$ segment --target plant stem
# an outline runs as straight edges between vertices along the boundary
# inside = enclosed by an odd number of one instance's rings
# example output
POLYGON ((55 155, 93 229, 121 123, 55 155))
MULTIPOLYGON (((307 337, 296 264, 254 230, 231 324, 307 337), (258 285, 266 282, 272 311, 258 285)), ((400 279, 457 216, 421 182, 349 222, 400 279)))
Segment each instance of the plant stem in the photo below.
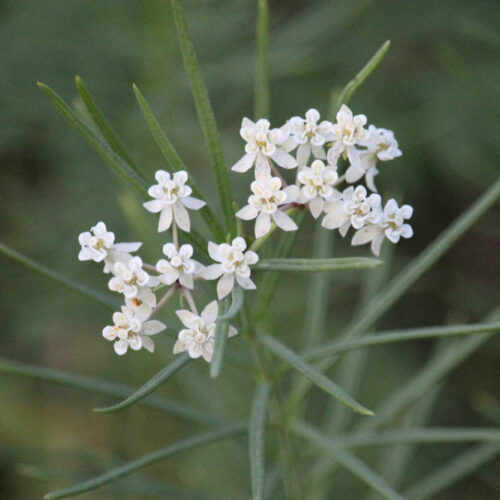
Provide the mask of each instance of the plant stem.
POLYGON ((151 313, 150 317, 153 317, 168 301, 173 295, 177 289, 178 288, 174 285, 169 289, 158 303, 156 307, 151 313))
POLYGON ((264 117, 269 118, 269 103, 270 99, 269 76, 268 56, 269 36, 269 9, 268 0, 258 0, 257 11, 257 27, 256 31, 257 51, 257 56, 254 91, 254 116, 256 120, 264 117))
POLYGON ((198 315, 198 311, 192 295, 190 291, 190 290, 185 287, 182 287, 182 292, 191 310, 194 314, 198 315))

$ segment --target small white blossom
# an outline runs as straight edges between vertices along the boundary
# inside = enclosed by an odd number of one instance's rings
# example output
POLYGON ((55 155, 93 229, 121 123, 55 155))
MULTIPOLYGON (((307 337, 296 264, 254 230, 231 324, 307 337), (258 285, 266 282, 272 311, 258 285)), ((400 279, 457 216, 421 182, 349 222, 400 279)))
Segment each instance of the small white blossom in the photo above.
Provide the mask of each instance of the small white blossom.
MULTIPOLYGON (((180 331, 177 342, 175 343, 173 351, 176 354, 181 352, 188 351, 190 358, 196 358, 203 357, 207 362, 211 361, 213 353, 213 347, 218 309, 217 301, 214 300, 208 304, 199 316, 187 310, 180 310, 175 312, 186 328, 180 331)), ((232 337, 238 333, 234 326, 229 326, 228 337, 232 337)))
POLYGON ((152 353, 154 350, 154 343, 150 336, 158 333, 164 330, 167 326, 158 320, 147 320, 151 313, 151 307, 145 304, 141 304, 138 308, 132 309, 126 306, 122 306, 121 311, 113 314, 114 326, 106 326, 103 330, 102 334, 107 340, 114 341, 114 347, 115 351, 118 355, 122 355, 126 353, 129 347, 134 350, 139 350, 143 347, 152 353))
POLYGON ((192 290, 194 284, 193 279, 194 275, 200 272, 203 267, 200 263, 191 258, 193 254, 193 247, 189 244, 182 245, 178 251, 173 243, 168 243, 163 246, 163 252, 168 259, 160 259, 156 265, 156 269, 160 274, 159 279, 163 284, 171 285, 178 280, 181 285, 192 290))
POLYGON ((204 269, 201 274, 202 277, 209 280, 220 278, 217 284, 217 292, 219 300, 223 298, 229 294, 233 288, 235 279, 241 287, 248 290, 257 288, 250 277, 251 273, 250 266, 258 262, 259 258, 255 252, 249 250, 245 251, 247 246, 245 241, 242 237, 238 237, 233 240, 231 245, 225 243, 218 245, 212 242, 208 242, 208 250, 211 258, 218 263, 209 266, 204 269))
POLYGON ((292 117, 289 121, 291 129, 291 137, 287 142, 285 148, 290 140, 294 141, 293 148, 298 144, 297 156, 297 160, 300 166, 306 165, 310 156, 311 150, 314 157, 322 160, 326 159, 324 148, 324 144, 333 139, 333 124, 329 121, 323 121, 318 124, 320 117, 319 112, 315 109, 309 109, 306 113, 304 118, 298 116, 292 117))
POLYGON ((290 134, 290 126, 286 124, 282 127, 278 129, 270 129, 270 122, 265 119, 260 119, 255 123, 247 118, 243 118, 240 133, 241 137, 246 141, 245 150, 246 154, 232 167, 232 170, 240 173, 245 172, 255 165, 255 176, 258 177, 263 170, 269 171, 271 158, 278 166, 289 169, 297 167, 297 161, 284 148, 280 147, 288 138, 290 134))
POLYGON ((333 165, 337 164, 338 159, 342 154, 346 159, 348 158, 351 165, 356 165, 360 162, 358 152, 360 151, 355 147, 361 144, 361 142, 367 140, 369 136, 369 132, 363 127, 367 123, 367 119, 365 115, 353 115, 352 111, 345 105, 342 105, 336 117, 337 121, 333 126, 333 143, 328 151, 327 156, 328 162, 333 165))
POLYGON ((79 261, 85 261, 92 260, 96 262, 105 262, 104 272, 109 273, 115 262, 125 262, 133 257, 128 253, 136 251, 141 247, 142 243, 138 242, 128 243, 114 243, 115 237, 114 233, 107 230, 106 225, 102 222, 98 222, 90 231, 81 233, 78 238, 81 248, 78 257, 79 261))
POLYGON ((377 160, 384 161, 389 161, 402 155, 402 153, 392 131, 370 125, 368 129, 369 133, 369 137, 365 140, 360 142, 360 145, 366 147, 366 150, 358 151, 359 161, 349 167, 346 171, 346 180, 349 184, 356 182, 365 175, 366 183, 370 190, 377 192, 374 182, 374 178, 379 172, 376 166, 377 160))
POLYGON ((342 236, 344 237, 351 225, 354 229, 360 229, 368 223, 378 223, 379 219, 379 209, 381 201, 380 196, 376 194, 367 195, 367 189, 363 186, 358 186, 354 189, 351 185, 341 193, 337 192, 332 198, 337 198, 336 200, 326 203, 324 207, 326 214, 322 222, 322 226, 328 229, 338 229, 342 236))
POLYGON ((142 261, 140 257, 133 257, 126 262, 119 262, 115 263, 112 269, 114 276, 108 283, 110 290, 123 294, 128 299, 138 298, 142 302, 154 307, 156 304, 156 297, 150 288, 159 285, 158 279, 149 275, 142 267, 142 261))
POLYGON ((379 209, 380 212, 379 219, 376 224, 370 224, 356 232, 352 240, 352 245, 362 245, 371 242, 371 248, 374 254, 378 256, 380 252, 381 245, 385 237, 393 243, 398 243, 401 237, 406 238, 410 238, 414 235, 411 225, 404 223, 405 219, 410 219, 413 213, 413 208, 409 205, 404 205, 400 207, 394 199, 389 199, 386 204, 383 211, 379 209))
POLYGON ((270 173, 263 170, 259 175, 256 180, 251 183, 251 190, 253 194, 248 198, 248 204, 237 212, 236 216, 244 220, 251 220, 256 218, 255 231, 255 237, 260 238, 269 232, 273 219, 277 226, 286 231, 293 231, 298 229, 296 223, 284 212, 279 209, 281 205, 295 201, 298 197, 299 191, 298 187, 294 185, 281 189, 282 183, 280 179, 276 177, 271 177, 270 173))
POLYGON ((320 160, 315 160, 310 167, 303 167, 297 177, 298 181, 303 185, 300 190, 299 203, 309 203, 310 211, 314 218, 318 218, 323 210, 324 204, 336 191, 333 187, 339 178, 335 167, 327 166, 320 160))
POLYGON ((187 209, 198 210, 204 206, 205 202, 196 198, 191 197, 192 189, 186 183, 188 179, 188 174, 184 171, 175 172, 171 178, 171 174, 163 170, 158 170, 155 174, 155 179, 159 182, 148 189, 148 194, 155 199, 142 204, 149 211, 153 213, 160 213, 158 228, 159 233, 165 231, 171 226, 173 220, 183 231, 190 232, 190 218, 187 209))

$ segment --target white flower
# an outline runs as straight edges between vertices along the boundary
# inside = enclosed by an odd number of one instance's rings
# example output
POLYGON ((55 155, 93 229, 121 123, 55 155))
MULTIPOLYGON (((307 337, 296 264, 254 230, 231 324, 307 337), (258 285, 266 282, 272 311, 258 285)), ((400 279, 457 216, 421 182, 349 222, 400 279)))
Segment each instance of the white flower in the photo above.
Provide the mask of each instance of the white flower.
POLYGON ((385 206, 383 212, 379 209, 380 213, 378 222, 373 224, 369 224, 356 232, 352 240, 352 245, 360 245, 371 242, 371 248, 374 254, 378 256, 380 253, 380 247, 385 237, 393 243, 398 243, 401 237, 410 239, 413 235, 412 227, 403 220, 411 218, 414 209, 409 205, 404 205, 400 207, 394 199, 389 199, 385 206))
POLYGON ((126 262, 118 262, 114 264, 112 271, 115 276, 111 278, 108 284, 110 290, 121 293, 128 299, 138 298, 142 302, 154 307, 156 304, 156 297, 150 288, 159 284, 158 278, 150 276, 147 272, 142 269, 142 261, 140 257, 132 257, 126 262))
POLYGON ((364 174, 367 185, 372 191, 377 191, 376 187, 374 183, 374 178, 379 172, 376 166, 377 160, 384 161, 389 161, 402 155, 402 153, 392 131, 370 125, 368 129, 369 133, 369 137, 365 140, 359 143, 368 149, 358 152, 359 161, 349 167, 346 171, 346 181, 349 183, 357 182, 364 174))
POLYGON ((281 205, 295 201, 298 197, 299 191, 298 187, 294 185, 288 186, 282 190, 281 187, 282 184, 280 179, 276 177, 271 177, 270 173, 264 170, 260 172, 259 176, 251 185, 251 190, 253 193, 248 200, 248 204, 237 212, 236 216, 244 220, 251 220, 256 218, 255 231, 255 237, 260 238, 269 232, 273 219, 277 226, 286 231, 293 231, 298 229, 296 223, 285 213, 279 209, 281 205))
POLYGON ((255 252, 251 251, 245 251, 247 246, 245 241, 242 237, 238 237, 233 240, 231 245, 225 243, 218 245, 212 242, 208 242, 208 250, 210 255, 213 260, 219 263, 208 266, 202 271, 201 276, 208 280, 220 278, 217 285, 217 290, 218 298, 221 299, 228 295, 234 287, 234 278, 242 288, 250 290, 256 288, 255 284, 250 278, 251 271, 249 266, 258 262, 259 258, 255 252))
POLYGON ((336 200, 326 203, 324 207, 326 214, 322 222, 322 226, 329 229, 338 229, 342 236, 345 236, 350 226, 356 229, 361 229, 365 224, 372 223, 378 223, 380 217, 379 210, 381 200, 379 194, 372 194, 368 196, 365 186, 358 186, 354 189, 351 185, 340 194, 338 191, 332 198, 336 197, 336 200))
MULTIPOLYGON (((217 301, 214 300, 208 304, 199 316, 187 310, 180 310, 175 312, 186 328, 180 331, 177 342, 175 343, 173 351, 176 354, 181 352, 188 351, 190 358, 196 358, 203 357, 207 362, 211 361, 213 353, 213 346, 218 308, 217 301)), ((237 330, 233 327, 229 325, 228 338, 237 334, 237 330)))
POLYGON ((159 321, 155 320, 146 321, 152 311, 150 306, 144 304, 134 309, 132 309, 126 306, 122 306, 121 311, 113 314, 114 326, 106 326, 103 330, 103 336, 108 340, 112 341, 116 340, 114 347, 115 351, 118 355, 122 355, 126 353, 129 347, 134 350, 139 350, 143 347, 152 353, 154 350, 154 343, 150 336, 159 333, 165 329, 166 325, 159 321))
POLYGON ((85 261, 92 260, 96 262, 105 262, 105 272, 109 272, 110 268, 114 262, 127 260, 132 257, 127 253, 136 251, 141 247, 142 243, 138 242, 130 243, 114 243, 115 237, 114 232, 107 232, 106 225, 102 222, 98 222, 90 231, 81 233, 78 238, 81 248, 78 257, 79 261, 85 261))
POLYGON ((192 189, 185 184, 188 179, 188 174, 184 171, 175 172, 171 178, 171 174, 163 170, 159 170, 154 174, 158 184, 152 186, 148 189, 148 193, 154 200, 143 203, 143 206, 149 211, 153 213, 157 213, 161 212, 159 221, 158 230, 160 232, 166 231, 171 225, 173 220, 183 231, 190 232, 190 220, 187 208, 194 210, 198 210, 205 205, 204 201, 191 197, 192 189))
POLYGON ((336 191, 333 187, 339 178, 335 167, 325 167, 325 164, 320 160, 315 160, 310 167, 303 167, 297 177, 298 181, 303 185, 300 190, 299 203, 309 203, 310 210, 314 218, 318 218, 323 210, 324 202, 328 200, 336 191))
POLYGON ((247 118, 243 118, 240 133, 241 137, 246 141, 245 150, 246 154, 232 167, 232 170, 240 173, 248 171, 255 164, 256 168, 255 173, 256 179, 263 170, 269 170, 271 159, 281 167, 289 169, 297 167, 297 162, 284 148, 280 147, 288 138, 290 134, 290 127, 287 123, 279 129, 270 129, 270 122, 265 119, 260 119, 255 123, 247 118))
POLYGON ((315 109, 309 109, 305 115, 305 119, 297 116, 293 117, 289 120, 292 137, 287 142, 285 147, 288 146, 290 140, 294 141, 293 147, 299 145, 297 152, 297 158, 299 165, 306 165, 310 157, 311 151, 316 158, 324 160, 326 157, 323 146, 326 142, 331 140, 333 136, 333 124, 328 121, 323 121, 318 124, 320 117, 319 112, 315 109))
POLYGON ((173 243, 168 243, 163 246, 163 253, 167 256, 168 260, 164 259, 159 260, 156 265, 156 269, 160 273, 159 280, 165 284, 170 285, 178 280, 181 285, 189 289, 193 289, 193 276, 199 272, 203 267, 200 263, 191 258, 193 254, 193 247, 189 244, 182 245, 178 251, 173 243))
POLYGON ((328 151, 327 156, 328 162, 333 165, 337 164, 338 159, 342 154, 346 159, 348 158, 351 165, 356 165, 359 161, 358 150, 355 145, 360 145, 362 141, 368 139, 370 133, 363 127, 367 123, 367 119, 365 115, 359 115, 353 116, 352 112, 346 105, 342 105, 336 117, 337 123, 333 125, 333 129, 332 133, 333 139, 333 143, 328 151))

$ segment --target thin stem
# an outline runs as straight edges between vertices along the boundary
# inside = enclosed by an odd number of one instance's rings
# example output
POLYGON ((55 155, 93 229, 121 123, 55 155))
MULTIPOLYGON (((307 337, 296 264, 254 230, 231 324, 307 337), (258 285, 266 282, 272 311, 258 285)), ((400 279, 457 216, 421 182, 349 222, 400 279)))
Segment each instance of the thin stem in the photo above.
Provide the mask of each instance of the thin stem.
POLYGON ((198 315, 198 311, 193 297, 190 291, 190 290, 185 287, 182 287, 182 292, 191 310, 194 314, 198 315))
POLYGON ((151 313, 150 317, 153 317, 168 301, 174 294, 178 288, 178 287, 174 285, 169 289, 158 303, 156 307, 151 313))
POLYGON ((270 160, 271 170, 274 175, 280 179, 282 183, 282 188, 284 188, 288 186, 288 183, 280 173, 274 164, 270 160))
POLYGON ((175 247, 177 251, 179 250, 178 231, 176 223, 174 219, 172 227, 173 236, 173 240, 175 247))
POLYGON ((142 267, 147 270, 153 272, 158 272, 155 266, 151 264, 143 262, 142 267))
POLYGON ((257 11, 257 27, 256 31, 257 53, 256 72, 255 77, 254 96, 254 114, 256 120, 260 118, 269 117, 269 103, 270 99, 269 76, 268 56, 269 36, 269 9, 268 0, 258 0, 257 11))

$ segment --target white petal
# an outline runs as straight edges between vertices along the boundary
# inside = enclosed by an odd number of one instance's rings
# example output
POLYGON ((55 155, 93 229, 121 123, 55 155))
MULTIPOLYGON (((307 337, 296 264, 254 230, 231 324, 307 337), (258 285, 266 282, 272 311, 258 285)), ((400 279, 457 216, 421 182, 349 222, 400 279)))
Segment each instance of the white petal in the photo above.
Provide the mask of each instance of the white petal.
POLYGON ((280 150, 276 150, 272 157, 275 163, 284 168, 289 169, 296 168, 298 165, 297 160, 289 154, 285 152, 280 150))
POLYGON ((137 251, 142 245, 142 242, 134 242, 126 243, 128 242, 123 242, 121 243, 117 243, 114 245, 114 249, 118 251, 123 252, 129 253, 137 251))
POLYGON ((206 267, 203 270, 200 274, 203 279, 210 280, 217 279, 223 274, 224 270, 221 264, 214 264, 206 267))
POLYGON ((238 331, 234 326, 230 325, 228 331, 228 337, 232 337, 238 334, 238 331))
POLYGON ((217 293, 219 300, 227 296, 231 291, 234 285, 234 273, 225 273, 219 280, 217 284, 217 293))
POLYGON ((147 350, 152 353, 154 352, 154 341, 149 337, 145 336, 141 336, 142 344, 143 347, 147 350))
POLYGON ((357 231, 354 235, 351 242, 352 246, 362 245, 367 243, 373 240, 376 235, 381 231, 377 226, 373 225, 369 225, 357 231))
POLYGON ((218 305, 216 299, 208 304, 207 305, 203 310, 201 314, 201 318, 202 318, 205 325, 209 325, 216 322, 218 311, 218 305))
POLYGON ((134 314, 137 319, 141 322, 144 322, 150 316, 151 312, 153 306, 146 303, 144 303, 134 308, 134 314))
POLYGON ((250 290, 256 289, 256 285, 255 284, 250 278, 246 278, 239 275, 236 275, 236 279, 238 283, 241 287, 245 289, 250 290))
POLYGON ((150 212, 152 213, 156 213, 160 212, 163 208, 164 204, 163 200, 159 199, 155 199, 155 200, 148 201, 143 203, 144 208, 150 212))
POLYGON ((146 335, 154 335, 166 329, 166 325, 163 323, 157 320, 149 320, 142 324, 141 334, 146 335))
POLYGON ((182 352, 183 352, 187 349, 184 343, 179 339, 178 339, 175 344, 173 349, 173 353, 176 354, 182 352))
POLYGON ((323 146, 311 145, 313 155, 318 159, 325 160, 326 158, 326 156, 325 151, 323 146))
POLYGON ((179 271, 175 269, 172 269, 168 270, 161 276, 162 280, 165 284, 170 285, 172 284, 179 279, 179 271))
POLYGON ((259 210, 255 207, 251 205, 246 205, 246 206, 239 210, 236 214, 237 217, 244 220, 251 220, 257 217, 259 210))
POLYGON ((383 233, 380 233, 372 240, 371 247, 372 252, 377 256, 379 256, 380 255, 381 245, 384 239, 384 237, 383 233))
POLYGON ((269 158, 259 153, 256 158, 255 174, 255 178, 259 180, 262 176, 269 177, 270 175, 270 171, 269 158))
POLYGON ((181 201, 184 206, 192 210, 198 210, 202 208, 202 207, 206 205, 206 202, 190 196, 185 196, 181 201))
POLYGON ((145 287, 140 287, 137 296, 141 301, 142 302, 151 306, 154 307, 156 306, 156 297, 154 293, 149 288, 145 287))
POLYGON ((136 350, 136 351, 141 349, 142 345, 142 339, 140 335, 136 334, 130 336, 129 341, 129 345, 131 349, 136 350))
POLYGON ((295 201, 298 199, 300 192, 298 186, 294 185, 289 185, 283 189, 287 196, 285 201, 286 203, 290 203, 295 201))
POLYGON ((222 262, 223 258, 221 254, 219 249, 219 245, 215 244, 215 243, 210 241, 208 244, 208 251, 210 256, 214 261, 218 262, 222 262))
POLYGON ((280 149, 285 152, 288 153, 297 147, 297 143, 293 137, 289 137, 286 141, 281 144, 280 145, 280 149))
POLYGON ((346 180, 348 183, 352 183, 356 182, 360 179, 365 175, 365 173, 364 169, 359 166, 355 165, 351 165, 346 171, 346 180))
POLYGON ((269 214, 264 213, 260 213, 256 220, 255 227, 255 236, 257 239, 263 236, 268 233, 271 227, 271 218, 269 214))
POLYGON ((191 312, 187 310, 180 310, 176 311, 176 313, 179 318, 184 325, 188 328, 190 328, 193 323, 197 318, 197 316, 191 312))
POLYGON ((340 233, 342 237, 345 237, 351 225, 350 219, 348 219, 342 223, 339 229, 339 233, 340 233))
POLYGON ((162 232, 167 230, 171 225, 173 217, 172 208, 171 206, 167 206, 162 210, 159 221, 158 228, 158 232, 162 232))
POLYGON ((285 231, 293 231, 298 229, 297 225, 292 218, 280 210, 278 210, 272 215, 274 220, 278 227, 279 227, 285 231))
POLYGON ((310 144, 307 142, 308 143, 301 144, 298 149, 297 152, 297 160, 300 166, 306 166, 310 156, 311 148, 310 144))
POLYGON ((309 206, 312 216, 316 219, 319 217, 322 212, 324 203, 322 199, 323 198, 317 197, 310 201, 309 206))
POLYGON ((180 227, 179 228, 186 232, 190 232, 190 220, 188 212, 186 208, 180 203, 176 203, 173 208, 174 215, 176 224, 180 227))
POLYGON ((198 343, 194 343, 190 345, 188 349, 189 355, 191 358, 196 359, 202 356, 203 352, 203 348, 198 343))
POLYGON ((116 338, 117 334, 115 327, 111 326, 107 326, 103 329, 102 333, 104 338, 105 338, 108 340, 113 340, 116 338))
POLYGON ((114 348, 115 352, 119 355, 123 355, 127 352, 128 348, 128 342, 124 340, 120 340, 114 343, 114 348))
POLYGON ((340 202, 336 203, 329 203, 327 213, 322 221, 322 226, 328 229, 336 229, 340 227, 347 219, 347 217, 344 210, 343 203, 340 202))
POLYGON ((179 281, 181 285, 189 289, 193 289, 194 287, 194 283, 193 276, 192 274, 188 274, 182 273, 180 276, 179 281))
POLYGON ((256 153, 247 153, 237 162, 232 166, 231 170, 241 173, 248 171, 253 165, 255 161, 256 155, 256 153))

